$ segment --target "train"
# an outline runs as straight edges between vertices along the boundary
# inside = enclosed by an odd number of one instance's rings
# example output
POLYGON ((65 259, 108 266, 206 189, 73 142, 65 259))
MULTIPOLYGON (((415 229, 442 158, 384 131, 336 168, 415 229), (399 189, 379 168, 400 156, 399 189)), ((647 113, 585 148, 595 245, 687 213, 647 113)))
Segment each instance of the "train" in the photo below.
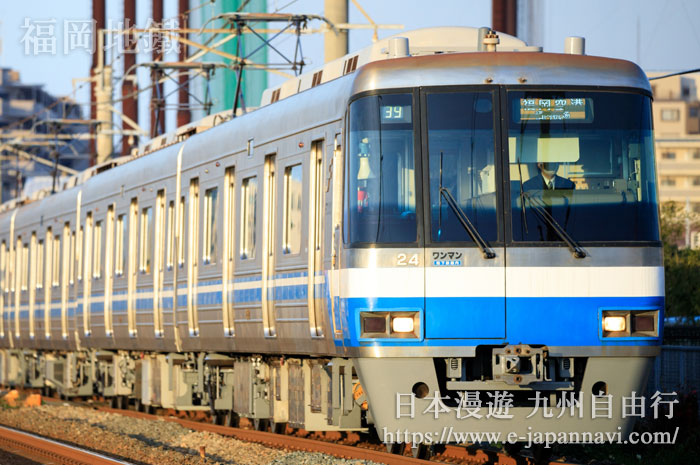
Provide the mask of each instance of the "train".
POLYGON ((400 442, 399 431, 412 433, 412 443, 454 442, 456 431, 490 431, 516 434, 519 439, 534 431, 630 433, 635 419, 623 413, 623 398, 641 394, 663 336, 664 289, 649 79, 634 62, 584 55, 581 39, 567 39, 568 53, 547 53, 512 36, 484 28, 441 27, 415 30, 390 37, 264 91, 260 107, 235 115, 230 111, 212 115, 150 140, 128 156, 117 158, 67 179, 57 191, 5 203, 0 210, 0 384, 55 391, 65 398, 103 396, 117 405, 210 412, 216 422, 230 424, 247 417, 257 428, 376 433, 388 443, 400 442))

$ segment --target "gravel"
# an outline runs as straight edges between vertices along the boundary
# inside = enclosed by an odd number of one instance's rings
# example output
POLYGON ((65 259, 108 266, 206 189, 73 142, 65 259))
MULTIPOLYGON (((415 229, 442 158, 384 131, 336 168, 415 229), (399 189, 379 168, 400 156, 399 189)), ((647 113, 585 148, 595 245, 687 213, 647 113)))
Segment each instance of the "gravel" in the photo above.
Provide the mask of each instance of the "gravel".
POLYGON ((280 465, 369 465, 374 462, 341 459, 319 453, 288 452, 211 433, 193 431, 178 424, 161 420, 145 420, 64 404, 50 404, 38 407, 0 408, 0 423, 102 452, 128 460, 146 464, 171 465, 255 465, 259 464, 280 465))

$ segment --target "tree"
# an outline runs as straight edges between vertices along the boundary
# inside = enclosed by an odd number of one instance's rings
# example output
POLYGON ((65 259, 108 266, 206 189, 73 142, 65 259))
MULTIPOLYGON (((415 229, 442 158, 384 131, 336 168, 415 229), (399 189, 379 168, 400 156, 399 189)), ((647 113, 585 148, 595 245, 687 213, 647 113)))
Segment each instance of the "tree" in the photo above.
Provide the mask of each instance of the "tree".
POLYGON ((691 228, 700 225, 697 216, 685 211, 680 205, 674 202, 662 203, 660 220, 661 228, 661 237, 663 242, 666 292, 666 316, 700 316, 700 250, 682 249, 677 246, 683 239, 687 222, 691 222, 691 228))

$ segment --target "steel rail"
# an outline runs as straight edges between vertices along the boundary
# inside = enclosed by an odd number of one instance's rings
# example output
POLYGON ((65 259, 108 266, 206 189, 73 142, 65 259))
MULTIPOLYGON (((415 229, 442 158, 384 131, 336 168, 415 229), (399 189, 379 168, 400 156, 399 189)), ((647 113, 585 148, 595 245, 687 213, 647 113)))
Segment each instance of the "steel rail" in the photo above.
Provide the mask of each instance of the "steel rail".
POLYGON ((29 433, 4 426, 0 426, 0 448, 11 451, 20 455, 25 452, 30 458, 39 456, 49 460, 53 463, 64 465, 130 465, 130 462, 114 459, 104 455, 29 433))

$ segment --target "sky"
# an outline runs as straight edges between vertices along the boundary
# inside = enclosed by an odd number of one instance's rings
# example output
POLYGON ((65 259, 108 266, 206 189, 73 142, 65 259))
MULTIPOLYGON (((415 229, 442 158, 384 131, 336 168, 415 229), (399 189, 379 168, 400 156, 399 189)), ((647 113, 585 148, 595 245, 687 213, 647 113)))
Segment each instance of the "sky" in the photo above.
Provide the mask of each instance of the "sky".
MULTIPOLYGON (((530 44, 543 46, 545 52, 562 52, 566 36, 582 36, 586 38, 586 53, 636 61, 645 71, 680 70, 700 67, 700 0, 527 0, 535 3, 540 12, 539 18, 542 43, 530 44)), ((19 69, 23 83, 44 84, 49 93, 66 96, 73 90, 73 80, 88 77, 91 58, 85 50, 77 49, 64 53, 64 21, 90 20, 91 0, 26 0, 20 1, 0 0, 3 4, 0 19, 0 66, 19 69), (22 39, 32 26, 43 20, 53 21, 57 40, 57 54, 33 54, 33 47, 22 39)), ((403 24, 406 30, 435 26, 487 26, 491 24, 491 0, 443 0, 428 2, 417 0, 358 0, 377 24, 403 24)), ((323 14, 323 0, 268 0, 268 11, 323 14)), ((302 43, 305 59, 313 68, 323 63, 323 39, 321 34, 303 36, 302 43)), ((352 51, 371 44, 372 30, 354 30, 350 32, 349 46, 352 51)), ((107 0, 108 17, 115 21, 121 16, 122 0, 107 0)), ((138 0, 137 22, 144 25, 150 10, 150 0, 138 0)), ((351 2, 348 16, 351 23, 367 24, 367 20, 351 2)), ((165 0, 165 17, 176 15, 176 0, 165 0)), ((77 101, 87 101, 88 94, 85 85, 76 95, 77 101)), ((379 38, 400 33, 400 29, 379 30, 379 38)), ((293 45, 293 38, 289 37, 279 46, 287 49, 293 45)), ((147 70, 142 70, 138 80, 145 83, 148 79, 147 70)), ((279 79, 270 77, 270 86, 279 83, 279 79)), ((207 0, 191 0, 193 5, 207 0)))

